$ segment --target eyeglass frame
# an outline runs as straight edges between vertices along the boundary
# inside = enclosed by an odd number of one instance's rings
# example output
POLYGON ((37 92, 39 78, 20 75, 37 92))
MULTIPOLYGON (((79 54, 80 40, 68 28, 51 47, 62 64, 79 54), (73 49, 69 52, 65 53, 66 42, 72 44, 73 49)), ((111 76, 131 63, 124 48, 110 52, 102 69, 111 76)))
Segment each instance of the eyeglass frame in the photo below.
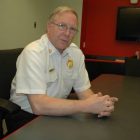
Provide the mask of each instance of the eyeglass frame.
POLYGON ((76 34, 78 31, 79 30, 75 28, 64 23, 59 23, 51 22, 52 24, 57 26, 59 30, 64 31, 70 30, 69 31, 71 32, 69 33, 76 34))

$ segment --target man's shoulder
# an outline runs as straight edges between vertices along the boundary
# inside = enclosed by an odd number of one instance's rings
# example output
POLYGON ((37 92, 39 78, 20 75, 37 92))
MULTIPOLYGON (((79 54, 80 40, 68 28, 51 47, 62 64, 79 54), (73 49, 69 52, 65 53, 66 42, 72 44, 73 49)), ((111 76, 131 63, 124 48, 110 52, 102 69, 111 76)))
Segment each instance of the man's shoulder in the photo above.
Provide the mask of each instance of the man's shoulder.
POLYGON ((44 36, 41 37, 41 38, 30 43, 24 48, 25 51, 34 52, 38 53, 45 52, 45 51, 47 47, 46 43, 47 44, 46 42, 48 41, 45 42, 44 40, 44 36))

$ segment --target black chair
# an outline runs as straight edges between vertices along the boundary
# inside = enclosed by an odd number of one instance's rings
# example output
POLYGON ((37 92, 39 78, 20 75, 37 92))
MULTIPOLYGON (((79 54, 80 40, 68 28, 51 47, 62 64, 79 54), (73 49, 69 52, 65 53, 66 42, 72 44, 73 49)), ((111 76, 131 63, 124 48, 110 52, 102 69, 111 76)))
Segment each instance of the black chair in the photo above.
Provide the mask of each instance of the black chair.
POLYGON ((125 61, 125 74, 131 76, 140 76, 140 60, 134 57, 129 57, 131 58, 127 58, 125 61))
POLYGON ((10 120, 9 117, 16 112, 20 110, 20 108, 19 106, 15 104, 10 101, 9 102, 10 94, 11 83, 16 71, 16 61, 18 56, 22 50, 22 48, 18 48, 16 49, 4 50, 0 50, 0 138, 4 137, 3 136, 12 132, 13 130, 12 126, 8 125, 7 121, 6 123, 7 129, 7 133, 5 134, 3 132, 2 120, 4 119, 6 120, 10 120))

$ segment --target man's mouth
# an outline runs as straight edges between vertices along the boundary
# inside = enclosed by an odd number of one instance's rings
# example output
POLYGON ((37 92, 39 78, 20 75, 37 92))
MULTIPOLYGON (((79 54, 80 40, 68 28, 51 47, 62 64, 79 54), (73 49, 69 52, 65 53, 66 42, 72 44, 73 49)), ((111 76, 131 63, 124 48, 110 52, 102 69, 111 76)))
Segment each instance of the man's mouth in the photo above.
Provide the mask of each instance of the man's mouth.
POLYGON ((70 41, 63 39, 62 38, 62 42, 67 43, 70 41))

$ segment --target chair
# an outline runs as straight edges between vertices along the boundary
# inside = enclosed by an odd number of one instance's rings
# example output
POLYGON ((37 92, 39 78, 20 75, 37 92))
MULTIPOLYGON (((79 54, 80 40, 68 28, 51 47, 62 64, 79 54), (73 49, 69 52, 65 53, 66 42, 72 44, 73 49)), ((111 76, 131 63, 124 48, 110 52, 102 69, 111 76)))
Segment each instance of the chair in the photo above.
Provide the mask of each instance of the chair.
POLYGON ((131 58, 127 58, 125 61, 125 74, 131 76, 140 76, 140 60, 134 57, 129 57, 131 58))
MULTIPOLYGON (((22 50, 22 48, 18 48, 16 49, 4 50, 0 50, 0 138, 2 138, 4 136, 2 124, 3 119, 7 120, 11 115, 20 110, 20 108, 19 106, 15 104, 10 101, 9 102, 10 95, 10 91, 11 83, 16 71, 16 60, 18 56, 22 50)), ((9 127, 8 123, 7 125, 6 123, 7 127, 7 134, 11 133, 13 130, 12 131, 12 126, 9 127)))

